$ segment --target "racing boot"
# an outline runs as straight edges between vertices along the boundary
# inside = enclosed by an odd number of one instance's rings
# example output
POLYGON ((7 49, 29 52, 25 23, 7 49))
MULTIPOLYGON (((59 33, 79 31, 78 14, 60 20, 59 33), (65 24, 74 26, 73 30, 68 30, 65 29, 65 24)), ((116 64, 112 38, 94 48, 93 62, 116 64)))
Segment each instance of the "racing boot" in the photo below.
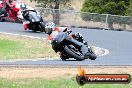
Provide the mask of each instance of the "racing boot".
POLYGON ((24 23, 23 21, 24 30, 27 30, 28 29, 28 25, 30 22, 29 21, 25 21, 24 23))

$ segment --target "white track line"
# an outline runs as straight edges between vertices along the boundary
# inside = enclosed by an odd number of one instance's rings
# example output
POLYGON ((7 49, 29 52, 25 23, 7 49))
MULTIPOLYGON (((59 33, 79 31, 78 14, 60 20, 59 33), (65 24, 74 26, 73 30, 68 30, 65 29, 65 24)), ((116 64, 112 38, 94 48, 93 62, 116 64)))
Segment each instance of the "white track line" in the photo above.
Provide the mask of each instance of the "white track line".
POLYGON ((48 58, 43 58, 31 59, 32 58, 28 59, 12 59, 4 60, 0 60, 0 62, 13 62, 26 61, 35 61, 48 60, 59 60, 59 57, 54 57, 52 58, 48 57, 50 58, 46 57, 48 58))
POLYGON ((103 48, 97 47, 104 51, 104 53, 98 56, 104 56, 108 54, 109 54, 109 50, 103 48))
POLYGON ((41 39, 46 40, 47 38, 36 37, 32 36, 24 35, 11 33, 4 32, 0 32, 2 34, 12 35, 25 37, 35 39, 41 39))
POLYGON ((92 45, 89 47, 93 48, 94 53, 98 56, 104 56, 108 54, 109 54, 109 50, 107 49, 103 49, 105 48, 97 47, 92 45))

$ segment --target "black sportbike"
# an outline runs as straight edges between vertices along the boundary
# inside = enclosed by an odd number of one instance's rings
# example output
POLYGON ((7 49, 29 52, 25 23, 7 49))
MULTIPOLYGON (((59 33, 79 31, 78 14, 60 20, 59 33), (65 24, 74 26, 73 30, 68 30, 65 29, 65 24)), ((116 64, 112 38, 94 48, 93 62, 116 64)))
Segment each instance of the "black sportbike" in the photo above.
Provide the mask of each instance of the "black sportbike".
POLYGON ((28 29, 34 31, 34 32, 38 31, 45 32, 45 23, 40 15, 34 10, 25 10, 21 13, 24 13, 22 14, 25 20, 29 22, 27 26, 28 26, 28 29))
POLYGON ((56 37, 57 38, 53 39, 52 44, 51 42, 53 50, 57 53, 57 52, 61 52, 61 55, 60 56, 62 60, 67 60, 65 59, 73 58, 77 60, 77 61, 81 61, 90 58, 88 59, 95 60, 97 56, 95 54, 90 47, 89 49, 87 44, 86 46, 84 43, 83 43, 74 38, 69 37, 69 34, 66 32, 61 32, 63 33, 59 33, 56 37), (82 46, 84 51, 85 49, 86 55, 82 54, 82 52, 81 48, 82 46))

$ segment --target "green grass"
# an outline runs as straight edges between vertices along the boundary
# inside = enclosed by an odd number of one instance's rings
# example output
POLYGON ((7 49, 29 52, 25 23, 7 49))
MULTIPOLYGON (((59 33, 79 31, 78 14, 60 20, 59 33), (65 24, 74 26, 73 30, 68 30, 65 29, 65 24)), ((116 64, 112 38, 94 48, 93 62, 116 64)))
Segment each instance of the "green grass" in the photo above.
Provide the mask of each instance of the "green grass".
POLYGON ((68 79, 64 79, 62 78, 49 80, 45 79, 39 79, 35 78, 37 79, 20 79, 14 80, 0 79, 0 88, 130 88, 132 87, 132 83, 128 84, 87 84, 83 86, 82 87, 78 85, 75 79, 75 78, 68 79))
POLYGON ((10 36, 0 35, 0 59, 30 59, 39 58, 54 57, 58 55, 56 54, 55 54, 51 47, 48 43, 47 40, 40 40, 27 38, 19 37, 10 36))
POLYGON ((18 42, 5 39, 1 40, 0 38, 0 57, 3 58, 13 58, 15 54, 17 56, 18 53, 16 52, 19 51, 21 49, 23 44, 22 44, 18 42))

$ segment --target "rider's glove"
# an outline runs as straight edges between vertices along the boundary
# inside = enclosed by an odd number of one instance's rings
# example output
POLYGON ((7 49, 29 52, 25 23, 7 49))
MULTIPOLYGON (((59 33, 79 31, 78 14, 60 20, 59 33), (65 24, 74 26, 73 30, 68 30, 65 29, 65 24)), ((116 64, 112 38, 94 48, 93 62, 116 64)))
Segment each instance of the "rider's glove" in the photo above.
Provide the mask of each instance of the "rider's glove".
POLYGON ((72 31, 71 30, 67 30, 67 32, 69 35, 72 31))

